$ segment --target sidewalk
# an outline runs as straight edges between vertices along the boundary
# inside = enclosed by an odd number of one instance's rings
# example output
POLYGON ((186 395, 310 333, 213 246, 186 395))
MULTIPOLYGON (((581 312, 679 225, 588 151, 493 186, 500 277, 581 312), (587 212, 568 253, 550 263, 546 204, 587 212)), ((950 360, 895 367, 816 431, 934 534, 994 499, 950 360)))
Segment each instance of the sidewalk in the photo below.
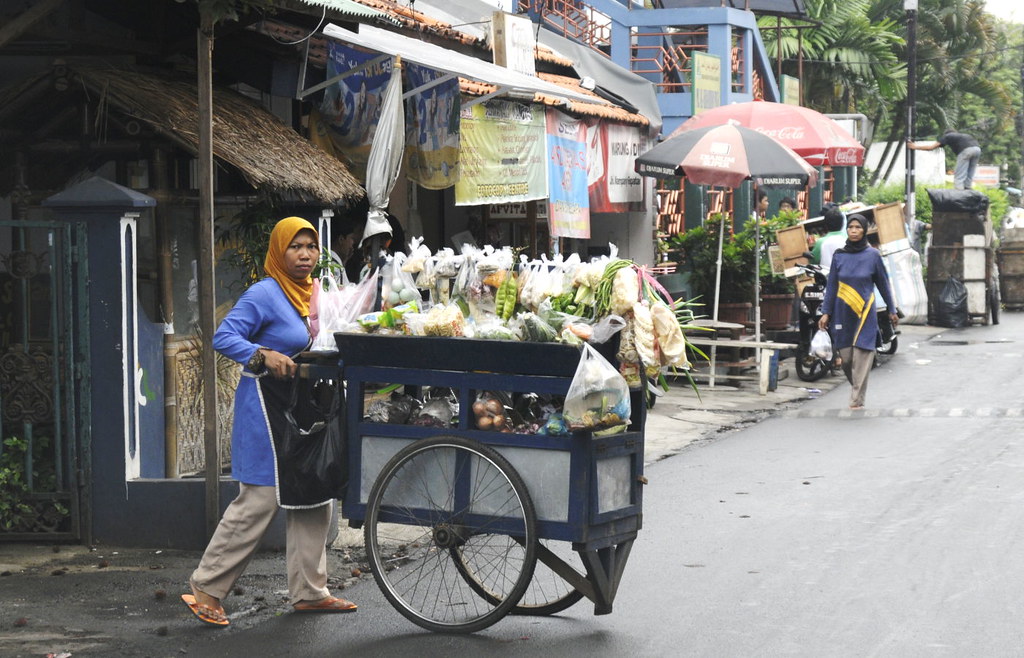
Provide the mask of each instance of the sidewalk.
MULTIPOLYGON (((0 543, 0 656, 44 656, 68 651, 71 656, 182 656, 203 643, 206 632, 231 633, 250 628, 271 617, 291 612, 287 603, 283 552, 259 553, 225 604, 233 625, 219 632, 201 627, 180 600, 180 594, 187 592, 187 579, 199 560, 200 552, 113 547, 55 546, 26 543, 0 543)), ((809 384, 798 380, 790 359, 781 361, 778 389, 760 396, 754 383, 746 383, 741 387, 700 385, 700 397, 683 381, 674 382, 647 415, 645 461, 648 465, 753 423, 847 385, 840 373, 809 384)), ((349 529, 342 521, 342 530, 328 554, 329 587, 337 594, 358 581, 372 579, 363 566, 362 532, 349 529)), ((910 352, 914 345, 946 330, 937 327, 903 326, 897 358, 910 352)), ((836 391, 836 406, 845 406, 844 390, 836 391)))

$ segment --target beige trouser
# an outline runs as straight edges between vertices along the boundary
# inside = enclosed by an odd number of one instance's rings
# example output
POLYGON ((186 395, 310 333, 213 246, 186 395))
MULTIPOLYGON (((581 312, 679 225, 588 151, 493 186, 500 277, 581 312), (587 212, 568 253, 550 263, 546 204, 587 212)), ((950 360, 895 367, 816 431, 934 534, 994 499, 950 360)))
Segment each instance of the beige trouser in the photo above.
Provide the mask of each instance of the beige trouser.
MULTIPOLYGON (((220 599, 225 598, 244 571, 254 554, 262 537, 278 512, 275 487, 243 484, 239 494, 226 509, 206 549, 198 567, 191 576, 190 583, 197 589, 220 599)), ((286 510, 286 564, 290 602, 319 600, 331 595, 327 589, 326 544, 332 512, 331 504, 310 509, 286 510)))
POLYGON ((867 388, 868 378, 874 363, 875 351, 856 347, 839 348, 839 354, 842 359, 842 368, 851 386, 849 406, 854 407, 862 407, 864 403, 867 388))

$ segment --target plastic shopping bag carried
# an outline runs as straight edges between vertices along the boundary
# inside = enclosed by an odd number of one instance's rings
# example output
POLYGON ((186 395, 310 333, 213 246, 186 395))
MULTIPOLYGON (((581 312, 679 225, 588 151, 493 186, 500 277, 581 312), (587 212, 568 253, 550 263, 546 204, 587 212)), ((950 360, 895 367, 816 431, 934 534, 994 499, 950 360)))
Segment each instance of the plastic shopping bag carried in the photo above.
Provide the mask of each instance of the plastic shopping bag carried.
POLYGON ((571 430, 592 430, 626 425, 629 421, 631 411, 628 385, 618 370, 589 344, 584 344, 579 363, 565 398, 563 413, 566 422, 571 430))
POLYGON ((817 358, 827 361, 830 361, 833 357, 832 343, 828 331, 819 329, 812 338, 810 349, 811 354, 817 358))
POLYGON ((346 310, 354 297, 357 287, 352 284, 340 284, 331 273, 324 273, 320 279, 314 281, 314 290, 315 303, 311 301, 309 318, 311 330, 314 338, 311 348, 314 351, 332 351, 337 349, 333 333, 342 330, 345 325, 346 310))

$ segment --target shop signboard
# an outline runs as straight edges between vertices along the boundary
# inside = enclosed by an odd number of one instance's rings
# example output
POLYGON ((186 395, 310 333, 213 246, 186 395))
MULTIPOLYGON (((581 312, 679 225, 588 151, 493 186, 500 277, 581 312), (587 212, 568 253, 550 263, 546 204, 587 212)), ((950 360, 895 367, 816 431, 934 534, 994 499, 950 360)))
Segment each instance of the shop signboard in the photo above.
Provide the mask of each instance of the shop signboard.
POLYGON ((588 125, 588 182, 590 189, 590 212, 609 213, 641 211, 644 195, 643 179, 634 169, 635 158, 649 148, 649 140, 638 127, 606 122, 595 122, 588 125))
POLYGON ((491 101, 476 104, 462 110, 460 118, 461 146, 458 180, 455 185, 455 205, 477 205, 528 201, 548 198, 547 171, 545 164, 545 119, 543 106, 507 101, 491 101))
POLYGON ((694 52, 691 62, 692 66, 691 92, 692 100, 692 110, 691 115, 695 116, 704 111, 718 107, 722 105, 722 72, 721 57, 701 52, 694 52))
POLYGON ((783 104, 796 105, 800 106, 800 80, 795 77, 783 74, 780 78, 780 83, 783 104))
POLYGON ((998 187, 1000 183, 1000 170, 998 166, 990 165, 979 165, 976 170, 973 182, 977 185, 983 187, 998 187))
POLYGON ((587 164, 587 127, 584 122, 549 107, 546 112, 549 204, 549 228, 552 237, 560 237, 586 239, 590 237, 590 227, 587 164))

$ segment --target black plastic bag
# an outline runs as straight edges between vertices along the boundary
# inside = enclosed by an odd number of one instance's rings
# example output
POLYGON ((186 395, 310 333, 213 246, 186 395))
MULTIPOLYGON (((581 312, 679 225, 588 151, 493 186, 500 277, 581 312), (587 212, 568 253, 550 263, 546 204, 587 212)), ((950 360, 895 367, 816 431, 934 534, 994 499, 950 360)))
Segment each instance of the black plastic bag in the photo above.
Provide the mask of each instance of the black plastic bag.
POLYGON ((299 377, 284 381, 262 376, 257 382, 261 389, 275 451, 278 504, 284 508, 306 508, 319 506, 343 497, 348 478, 344 426, 340 411, 343 393, 340 381, 299 377))
POLYGON ((941 188, 928 188, 927 192, 931 201, 933 214, 946 212, 961 213, 985 213, 989 205, 989 199, 985 194, 974 190, 961 190, 941 188))
POLYGON ((970 322, 968 311, 968 304, 967 291, 964 283, 955 277, 949 277, 940 294, 935 306, 935 325, 950 328, 959 328, 969 326, 970 322))

